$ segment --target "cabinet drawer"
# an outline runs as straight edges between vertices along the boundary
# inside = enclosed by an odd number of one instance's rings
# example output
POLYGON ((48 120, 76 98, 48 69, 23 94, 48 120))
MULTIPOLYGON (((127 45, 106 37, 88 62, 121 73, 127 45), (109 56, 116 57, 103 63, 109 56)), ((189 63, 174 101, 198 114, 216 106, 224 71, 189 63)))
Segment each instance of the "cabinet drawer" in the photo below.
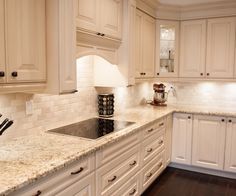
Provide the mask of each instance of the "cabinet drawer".
POLYGON ((108 163, 99 169, 97 170, 96 175, 97 191, 97 195, 101 195, 105 196, 106 195, 110 195, 111 188, 112 190, 116 190, 121 186, 137 172, 140 167, 139 145, 135 146, 130 150, 124 154, 118 157, 112 161, 108 163))
POLYGON ((147 164, 153 157, 159 153, 164 150, 165 141, 164 140, 164 135, 165 131, 163 128, 161 131, 156 133, 150 137, 145 140, 142 145, 142 159, 143 165, 147 164))
POLYGON ((146 138, 155 133, 159 131, 164 128, 165 128, 166 125, 165 118, 163 118, 161 119, 156 122, 152 124, 147 126, 148 127, 145 127, 143 132, 144 138, 146 138))
POLYGON ((142 193, 160 174, 164 169, 165 168, 164 163, 164 151, 162 151, 162 152, 149 162, 143 169, 141 175, 142 193))
POLYGON ((139 174, 137 174, 133 177, 121 187, 117 190, 116 188, 116 190, 112 190, 111 194, 109 195, 112 196, 139 196, 140 194, 140 179, 139 174))
POLYGON ((12 194, 12 196, 16 196, 20 195, 29 196, 35 195, 39 191, 45 196, 54 195, 60 192, 87 175, 92 171, 95 169, 95 158, 94 154, 91 155, 82 159, 59 171, 40 180, 39 180, 34 184, 24 188, 12 194))
POLYGON ((111 160, 112 160, 123 153, 124 152, 125 152, 140 142, 140 134, 138 133, 132 135, 127 138, 121 139, 121 140, 110 145, 96 152, 96 166, 97 168, 101 166, 111 160))

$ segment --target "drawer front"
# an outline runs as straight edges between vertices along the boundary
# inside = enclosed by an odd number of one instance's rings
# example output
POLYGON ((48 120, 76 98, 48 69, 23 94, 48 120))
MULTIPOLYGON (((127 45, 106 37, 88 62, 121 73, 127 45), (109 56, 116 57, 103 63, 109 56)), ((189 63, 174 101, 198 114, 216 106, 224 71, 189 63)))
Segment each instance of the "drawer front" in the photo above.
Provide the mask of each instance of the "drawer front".
POLYGON ((159 131, 164 128, 165 128, 166 124, 165 119, 167 118, 163 118, 154 123, 150 125, 149 124, 146 128, 145 127, 143 132, 144 138, 146 138, 159 131))
POLYGON ((92 155, 91 155, 80 160, 57 172, 56 173, 49 176, 40 180, 39 180, 34 184, 24 188, 10 195, 15 196, 21 195, 28 196, 37 195, 36 192, 41 192, 43 196, 47 196, 54 195, 58 193, 62 190, 81 179, 90 173, 95 169, 95 157, 93 153, 92 155))
POLYGON ((110 195, 108 194, 111 189, 116 190, 121 186, 137 172, 140 167, 140 165, 139 146, 134 146, 133 148, 124 154, 118 157, 112 161, 108 163, 96 171, 97 194, 98 195, 110 195))
POLYGON ((165 144, 164 136, 165 132, 165 131, 163 128, 161 131, 156 133, 150 137, 145 140, 142 145, 142 161, 143 165, 146 165, 153 157, 159 153, 164 150, 165 144))
POLYGON ((132 178, 132 179, 127 182, 121 187, 117 190, 116 188, 116 190, 112 190, 110 196, 139 196, 140 194, 140 175, 138 174, 136 175, 132 178))
POLYGON ((146 190, 150 185, 161 173, 165 168, 164 163, 164 151, 163 151, 153 159, 144 167, 142 171, 141 176, 142 182, 141 180, 142 188, 142 192, 146 190))
POLYGON ((110 145, 96 152, 96 166, 97 168, 102 166, 104 164, 112 160, 118 156, 125 152, 140 142, 140 134, 138 133, 132 135, 127 138, 121 139, 121 140, 110 145))

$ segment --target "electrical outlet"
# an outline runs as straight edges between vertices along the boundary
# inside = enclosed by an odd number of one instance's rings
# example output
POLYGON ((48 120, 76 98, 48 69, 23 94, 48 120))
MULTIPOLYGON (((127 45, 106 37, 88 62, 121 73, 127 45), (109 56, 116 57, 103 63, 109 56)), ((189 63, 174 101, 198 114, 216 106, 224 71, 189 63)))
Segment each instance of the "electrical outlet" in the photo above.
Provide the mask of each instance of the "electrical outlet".
POLYGON ((26 102, 26 115, 32 115, 33 113, 33 101, 31 100, 27 101, 26 102))

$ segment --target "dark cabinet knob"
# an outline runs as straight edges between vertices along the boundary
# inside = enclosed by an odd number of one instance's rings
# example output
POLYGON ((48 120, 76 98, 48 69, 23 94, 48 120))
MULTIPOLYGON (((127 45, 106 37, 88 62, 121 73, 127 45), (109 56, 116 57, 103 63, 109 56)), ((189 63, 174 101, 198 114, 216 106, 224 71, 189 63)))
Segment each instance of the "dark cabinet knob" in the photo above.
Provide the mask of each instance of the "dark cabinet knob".
POLYGON ((211 75, 209 74, 211 73, 207 73, 207 76, 211 75))
POLYGON ((5 72, 4 71, 0 71, 0 77, 4 77, 5 76, 5 72))
POLYGON ((188 119, 191 119, 191 116, 188 116, 188 119))
POLYGON ((140 75, 143 75, 143 73, 140 73, 140 75))
POLYGON ((97 33, 98 36, 102 35, 100 34, 102 33, 97 33))
POLYGON ((143 73, 143 75, 146 75, 146 73, 143 73))
POLYGON ((156 74, 159 76, 159 73, 156 74))
POLYGON ((33 196, 40 196, 42 193, 39 189, 36 194, 33 196))
POLYGON ((13 76, 11 77, 17 77, 18 75, 19 74, 15 71, 14 72, 13 71, 11 75, 13 76))
POLYGON ((200 73, 201 76, 203 76, 203 73, 200 73))
POLYGON ((105 34, 101 34, 101 36, 105 36, 105 34))
POLYGON ((233 121, 231 120, 227 121, 230 123, 233 121))
POLYGON ((223 119, 220 121, 224 122, 226 120, 223 119))

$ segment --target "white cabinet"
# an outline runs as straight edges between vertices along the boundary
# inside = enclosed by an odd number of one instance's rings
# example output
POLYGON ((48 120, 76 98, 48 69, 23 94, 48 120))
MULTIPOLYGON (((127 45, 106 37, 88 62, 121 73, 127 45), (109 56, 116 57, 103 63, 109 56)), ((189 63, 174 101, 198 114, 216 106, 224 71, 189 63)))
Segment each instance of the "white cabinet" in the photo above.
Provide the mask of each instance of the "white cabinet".
POLYGON ((35 82, 46 81, 46 53, 45 49, 46 45, 45 32, 45 0, 6 0, 6 29, 7 59, 7 83, 24 82, 35 82))
POLYGON ((5 23, 4 18, 5 18, 4 15, 4 9, 5 1, 4 0, 0 0, 0 84, 5 82, 6 80, 5 74, 6 70, 4 69, 6 69, 5 54, 5 35, 4 28, 5 30, 4 23, 5 23))
POLYGON ((225 170, 231 172, 236 172, 236 119, 234 118, 229 118, 227 124, 226 142, 225 157, 224 171, 225 170))
POLYGON ((235 49, 236 23, 236 18, 232 17, 228 17, 230 18, 209 19, 208 21, 207 38, 207 54, 206 69, 207 77, 214 78, 233 78, 234 62, 235 49))
POLYGON ((192 138, 192 116, 193 115, 189 114, 176 113, 175 115, 174 113, 173 126, 172 145, 172 162, 186 164, 190 165, 191 163, 191 158, 192 138))
POLYGON ((166 165, 167 165, 171 162, 172 146, 172 138, 173 122, 173 115, 171 114, 166 117, 166 121, 165 138, 165 157, 166 165))
POLYGON ((193 137, 192 160, 192 165, 199 166, 207 168, 223 170, 224 160, 225 141, 226 127, 226 119, 222 117, 214 116, 209 116, 195 115, 194 117, 193 132, 193 137))
POLYGON ((77 0, 78 1, 77 18, 77 26, 79 29, 92 32, 100 36, 111 37, 109 38, 121 39, 122 23, 122 0, 77 0))
POLYGON ((177 21, 157 20, 156 25, 156 76, 161 77, 177 77, 178 75, 179 61, 179 22, 177 21))
POLYGON ((205 75, 205 67, 206 61, 205 63, 206 53, 206 27, 207 21, 205 20, 195 20, 191 21, 185 21, 181 22, 181 33, 180 54, 180 61, 179 76, 182 77, 187 77, 191 78, 198 77, 204 77, 205 75))
POLYGON ((60 196, 67 196, 71 195, 80 196, 94 196, 95 194, 95 177, 94 173, 92 173, 81 180, 76 182, 70 186, 64 189, 57 194, 55 195, 60 196))
POLYGON ((135 66, 135 74, 136 78, 148 77, 152 77, 154 76, 155 66, 155 19, 142 12, 139 10, 137 10, 136 14, 136 35, 135 33, 136 39, 136 48, 135 55, 136 59, 135 66))

